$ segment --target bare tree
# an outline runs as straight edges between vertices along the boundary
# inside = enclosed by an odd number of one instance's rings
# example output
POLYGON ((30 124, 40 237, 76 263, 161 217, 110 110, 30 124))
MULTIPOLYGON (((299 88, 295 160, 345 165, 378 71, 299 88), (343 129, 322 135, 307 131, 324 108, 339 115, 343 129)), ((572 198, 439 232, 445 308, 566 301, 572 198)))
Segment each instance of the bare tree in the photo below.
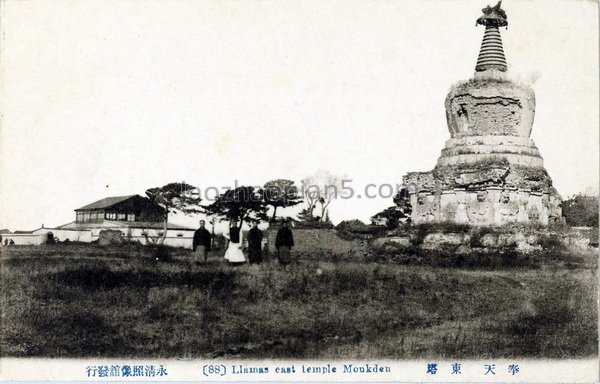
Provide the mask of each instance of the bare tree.
POLYGON ((315 185, 315 181, 312 176, 307 176, 301 180, 301 186, 302 194, 303 198, 307 205, 306 212, 307 217, 314 217, 313 212, 315 207, 319 200, 319 188, 315 185))
POLYGON ((321 221, 324 221, 327 213, 327 210, 332 201, 338 197, 341 193, 342 185, 342 179, 339 177, 325 170, 318 170, 315 174, 307 177, 302 180, 302 189, 305 201, 306 201, 308 206, 307 211, 310 216, 314 216, 313 212, 318 203, 320 205, 321 221))

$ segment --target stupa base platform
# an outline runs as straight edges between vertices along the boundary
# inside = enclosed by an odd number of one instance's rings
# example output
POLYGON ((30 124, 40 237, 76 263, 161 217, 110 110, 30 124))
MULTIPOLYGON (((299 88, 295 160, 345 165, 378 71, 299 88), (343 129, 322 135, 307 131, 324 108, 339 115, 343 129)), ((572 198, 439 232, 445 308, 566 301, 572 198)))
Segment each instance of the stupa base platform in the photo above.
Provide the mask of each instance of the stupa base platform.
POLYGON ((552 185, 552 181, 544 168, 514 164, 505 159, 496 160, 490 158, 478 163, 463 163, 448 166, 440 165, 430 172, 410 172, 403 179, 412 209, 411 220, 416 224, 424 223, 451 222, 482 226, 515 223, 538 225, 548 225, 562 221, 561 198, 552 185))

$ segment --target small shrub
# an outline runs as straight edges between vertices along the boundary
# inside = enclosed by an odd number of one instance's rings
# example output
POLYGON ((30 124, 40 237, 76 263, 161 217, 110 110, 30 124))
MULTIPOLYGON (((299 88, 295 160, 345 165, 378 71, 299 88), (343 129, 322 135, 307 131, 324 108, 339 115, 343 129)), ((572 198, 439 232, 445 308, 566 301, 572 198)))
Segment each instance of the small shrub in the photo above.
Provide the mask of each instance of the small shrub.
POLYGON ((339 223, 336 227, 337 230, 341 231, 360 232, 358 233, 364 232, 366 232, 365 233, 369 231, 369 226, 361 221, 359 220, 353 219, 355 220, 346 220, 339 223))
POLYGON ((494 233, 493 229, 489 227, 482 227, 473 231, 470 238, 470 247, 473 248, 479 248, 484 247, 482 241, 485 235, 494 233))
POLYGON ((160 245, 155 247, 154 252, 154 256, 155 260, 163 262, 167 262, 172 260, 171 252, 168 246, 160 245))
POLYGON ((358 220, 341 221, 335 228, 339 236, 347 240, 366 239, 374 237, 379 237, 384 235, 386 231, 385 227, 364 224, 364 223, 358 220))
POLYGON ((539 236, 539 244, 544 250, 557 251, 562 250, 566 250, 566 247, 561 240, 558 234, 543 234, 539 236))
POLYGON ((293 225, 292 229, 296 228, 301 229, 299 228, 321 229, 330 229, 334 228, 334 226, 331 222, 315 221, 297 221, 293 223, 293 225))

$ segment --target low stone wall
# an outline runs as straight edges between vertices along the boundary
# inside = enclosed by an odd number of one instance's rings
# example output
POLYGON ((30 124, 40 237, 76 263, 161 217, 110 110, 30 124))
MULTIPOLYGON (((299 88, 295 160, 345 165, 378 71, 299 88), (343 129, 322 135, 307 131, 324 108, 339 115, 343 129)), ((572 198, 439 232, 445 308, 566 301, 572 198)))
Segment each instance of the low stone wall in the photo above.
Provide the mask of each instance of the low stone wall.
POLYGON ((403 233, 396 233, 390 232, 387 237, 375 239, 371 244, 372 249, 383 249, 387 247, 412 247, 427 251, 442 249, 452 249, 458 253, 465 253, 477 249, 483 251, 496 251, 511 248, 523 253, 550 248, 557 245, 561 245, 572 249, 589 250, 595 245, 589 238, 574 230, 568 231, 551 231, 532 228, 526 229, 519 227, 510 228, 502 227, 474 227, 463 232, 432 231, 424 234, 419 231, 418 226, 403 233))
POLYGON ((45 234, 2 234, 2 246, 6 245, 11 242, 15 245, 36 245, 43 244, 46 238, 45 234))
MULTIPOLYGON (((315 255, 327 255, 353 258, 362 256, 367 248, 367 241, 359 240, 350 240, 340 237, 335 229, 297 228, 291 228, 294 238, 295 245, 293 249, 294 253, 302 254, 310 256, 315 255)), ((268 250, 273 256, 276 252, 275 243, 278 227, 270 227, 266 232, 265 237, 267 238, 268 250)))

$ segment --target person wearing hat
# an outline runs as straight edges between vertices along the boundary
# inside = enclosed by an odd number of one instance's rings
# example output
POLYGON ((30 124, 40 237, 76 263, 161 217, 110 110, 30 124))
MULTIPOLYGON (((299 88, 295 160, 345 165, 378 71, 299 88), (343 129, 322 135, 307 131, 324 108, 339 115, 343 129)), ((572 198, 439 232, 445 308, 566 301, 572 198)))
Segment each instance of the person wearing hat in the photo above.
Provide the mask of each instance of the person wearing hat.
POLYGON ((291 261, 291 249, 294 245, 294 241, 292 232, 288 226, 288 223, 285 219, 282 223, 282 227, 277 232, 275 245, 277 249, 279 262, 281 264, 289 264, 291 261))

